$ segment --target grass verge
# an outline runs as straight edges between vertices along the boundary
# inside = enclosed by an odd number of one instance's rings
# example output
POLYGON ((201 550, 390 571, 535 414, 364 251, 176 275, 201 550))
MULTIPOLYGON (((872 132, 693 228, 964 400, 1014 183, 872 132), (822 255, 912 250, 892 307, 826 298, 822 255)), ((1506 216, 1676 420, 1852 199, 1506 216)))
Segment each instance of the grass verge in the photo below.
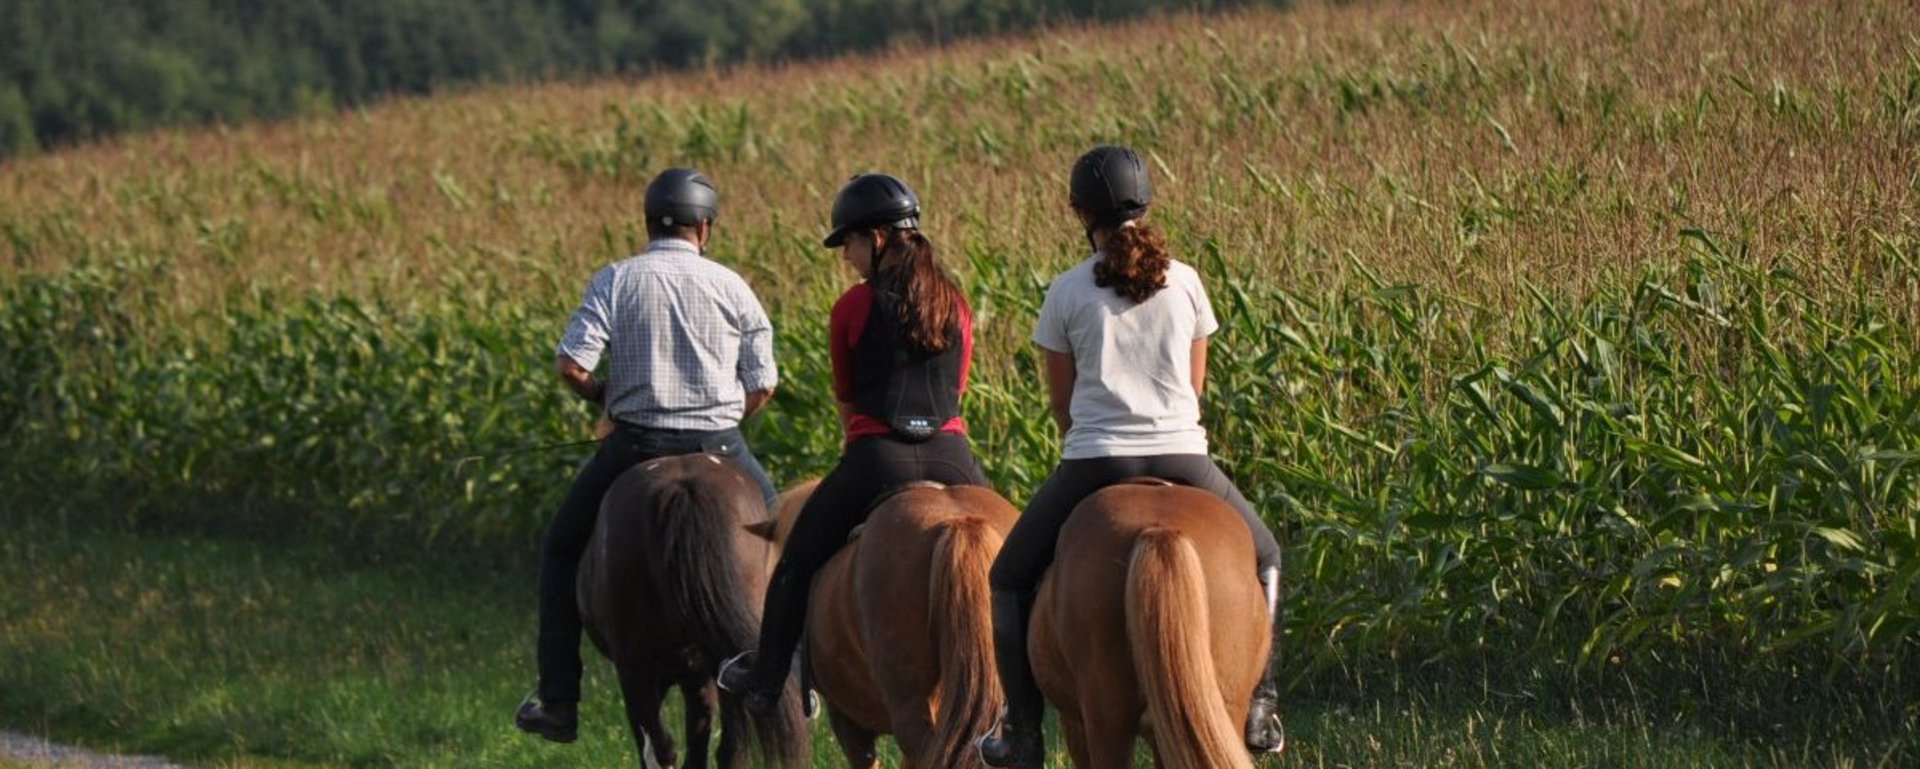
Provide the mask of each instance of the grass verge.
MULTIPOLYGON (((531 677, 532 569, 527 560, 460 553, 337 548, 321 542, 252 540, 28 522, 0 538, 0 679, 0 723, 98 749, 160 754, 200 766, 261 767, 609 766, 635 763, 608 665, 596 658, 588 666, 581 741, 572 747, 549 746, 514 732, 507 715, 531 677)), ((1796 707, 1777 708, 1781 678, 1650 662, 1628 664, 1618 678, 1573 686, 1552 662, 1384 664, 1357 675, 1322 673, 1297 682, 1290 700, 1291 752, 1270 766, 1899 766, 1913 758, 1920 710, 1891 691, 1804 683, 1796 707)), ((818 767, 842 764, 822 722, 815 746, 818 767)))

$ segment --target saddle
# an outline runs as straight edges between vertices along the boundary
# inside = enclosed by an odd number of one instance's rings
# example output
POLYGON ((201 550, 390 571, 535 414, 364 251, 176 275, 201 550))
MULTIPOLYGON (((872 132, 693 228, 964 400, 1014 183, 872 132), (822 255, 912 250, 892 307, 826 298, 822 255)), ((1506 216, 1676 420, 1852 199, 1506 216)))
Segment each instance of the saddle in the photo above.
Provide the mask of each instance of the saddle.
MULTIPOLYGON (((807 696, 804 705, 804 712, 809 719, 818 711, 818 699, 814 692, 815 673, 806 633, 803 632, 795 651, 799 660, 798 673, 801 689, 807 696)), ((874 510, 895 496, 913 489, 944 489, 947 485, 932 481, 913 481, 890 488, 877 495, 867 506, 862 515, 863 520, 869 518, 874 510)), ((852 528, 843 544, 843 548, 858 541, 864 533, 868 523, 864 522, 852 528)))
MULTIPOLYGON (((937 490, 947 488, 945 484, 933 481, 913 481, 890 488, 875 497, 867 506, 862 515, 863 520, 869 518, 873 511, 893 497, 910 490, 919 489, 932 489, 937 490)), ((849 533, 844 544, 851 544, 857 541, 863 534, 868 523, 863 522, 852 529, 849 533)))

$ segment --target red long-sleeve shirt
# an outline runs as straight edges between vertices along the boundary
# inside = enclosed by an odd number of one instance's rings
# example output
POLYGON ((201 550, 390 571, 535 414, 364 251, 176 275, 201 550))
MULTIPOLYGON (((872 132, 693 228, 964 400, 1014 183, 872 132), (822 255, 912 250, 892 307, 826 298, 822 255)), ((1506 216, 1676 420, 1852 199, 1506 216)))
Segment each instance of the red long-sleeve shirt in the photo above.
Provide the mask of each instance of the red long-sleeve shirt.
MULTIPOLYGON (((851 403, 853 382, 853 353, 867 325, 874 299, 873 289, 865 282, 849 288, 836 302, 830 315, 830 354, 834 377, 834 389, 836 400, 843 404, 851 403)), ((959 307, 958 328, 961 347, 959 386, 956 396, 964 394, 968 381, 973 343, 971 309, 963 302, 959 307)), ((884 420, 854 412, 845 426, 847 442, 866 436, 888 434, 891 430, 884 420)), ((964 418, 956 416, 941 427, 941 432, 966 434, 964 418)))

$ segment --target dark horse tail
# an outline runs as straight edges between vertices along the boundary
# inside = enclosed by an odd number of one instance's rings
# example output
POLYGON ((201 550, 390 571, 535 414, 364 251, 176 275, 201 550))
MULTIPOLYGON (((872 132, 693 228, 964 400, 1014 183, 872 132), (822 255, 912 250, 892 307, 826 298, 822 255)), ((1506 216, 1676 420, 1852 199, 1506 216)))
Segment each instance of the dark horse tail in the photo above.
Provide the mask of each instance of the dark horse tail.
MULTIPOLYGON (((759 623, 738 545, 744 525, 760 522, 765 516, 757 487, 738 470, 739 482, 702 473, 682 474, 658 484, 656 514, 646 516, 646 541, 658 544, 656 552, 664 557, 648 558, 666 615, 687 619, 681 631, 697 651, 702 670, 713 671, 732 653, 758 645, 759 623)), ((727 745, 751 731, 759 759, 783 767, 803 767, 812 764, 805 720, 794 697, 785 697, 776 713, 763 716, 751 714, 740 697, 721 694, 721 755, 729 755, 727 745)))

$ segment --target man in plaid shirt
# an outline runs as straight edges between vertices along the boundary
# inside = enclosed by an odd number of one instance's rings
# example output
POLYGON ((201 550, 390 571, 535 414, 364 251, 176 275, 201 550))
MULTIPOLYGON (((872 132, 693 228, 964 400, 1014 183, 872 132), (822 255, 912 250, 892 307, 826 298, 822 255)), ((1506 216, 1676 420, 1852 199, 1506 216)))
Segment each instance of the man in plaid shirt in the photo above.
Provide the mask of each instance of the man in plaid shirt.
POLYGON ((559 375, 580 398, 603 405, 614 426, 593 458, 584 465, 545 534, 539 578, 538 688, 518 707, 516 726, 556 742, 572 742, 577 736, 581 625, 574 593, 578 563, 592 533, 603 494, 627 468, 659 456, 706 452, 731 457, 758 482, 771 508, 777 490, 742 438, 738 424, 769 402, 777 382, 770 321, 755 294, 735 272, 702 256, 717 212, 717 192, 705 175, 677 167, 659 174, 646 189, 645 210, 650 243, 644 252, 602 269, 593 277, 556 350, 559 375), (604 353, 608 364, 604 381, 592 373, 604 353))

